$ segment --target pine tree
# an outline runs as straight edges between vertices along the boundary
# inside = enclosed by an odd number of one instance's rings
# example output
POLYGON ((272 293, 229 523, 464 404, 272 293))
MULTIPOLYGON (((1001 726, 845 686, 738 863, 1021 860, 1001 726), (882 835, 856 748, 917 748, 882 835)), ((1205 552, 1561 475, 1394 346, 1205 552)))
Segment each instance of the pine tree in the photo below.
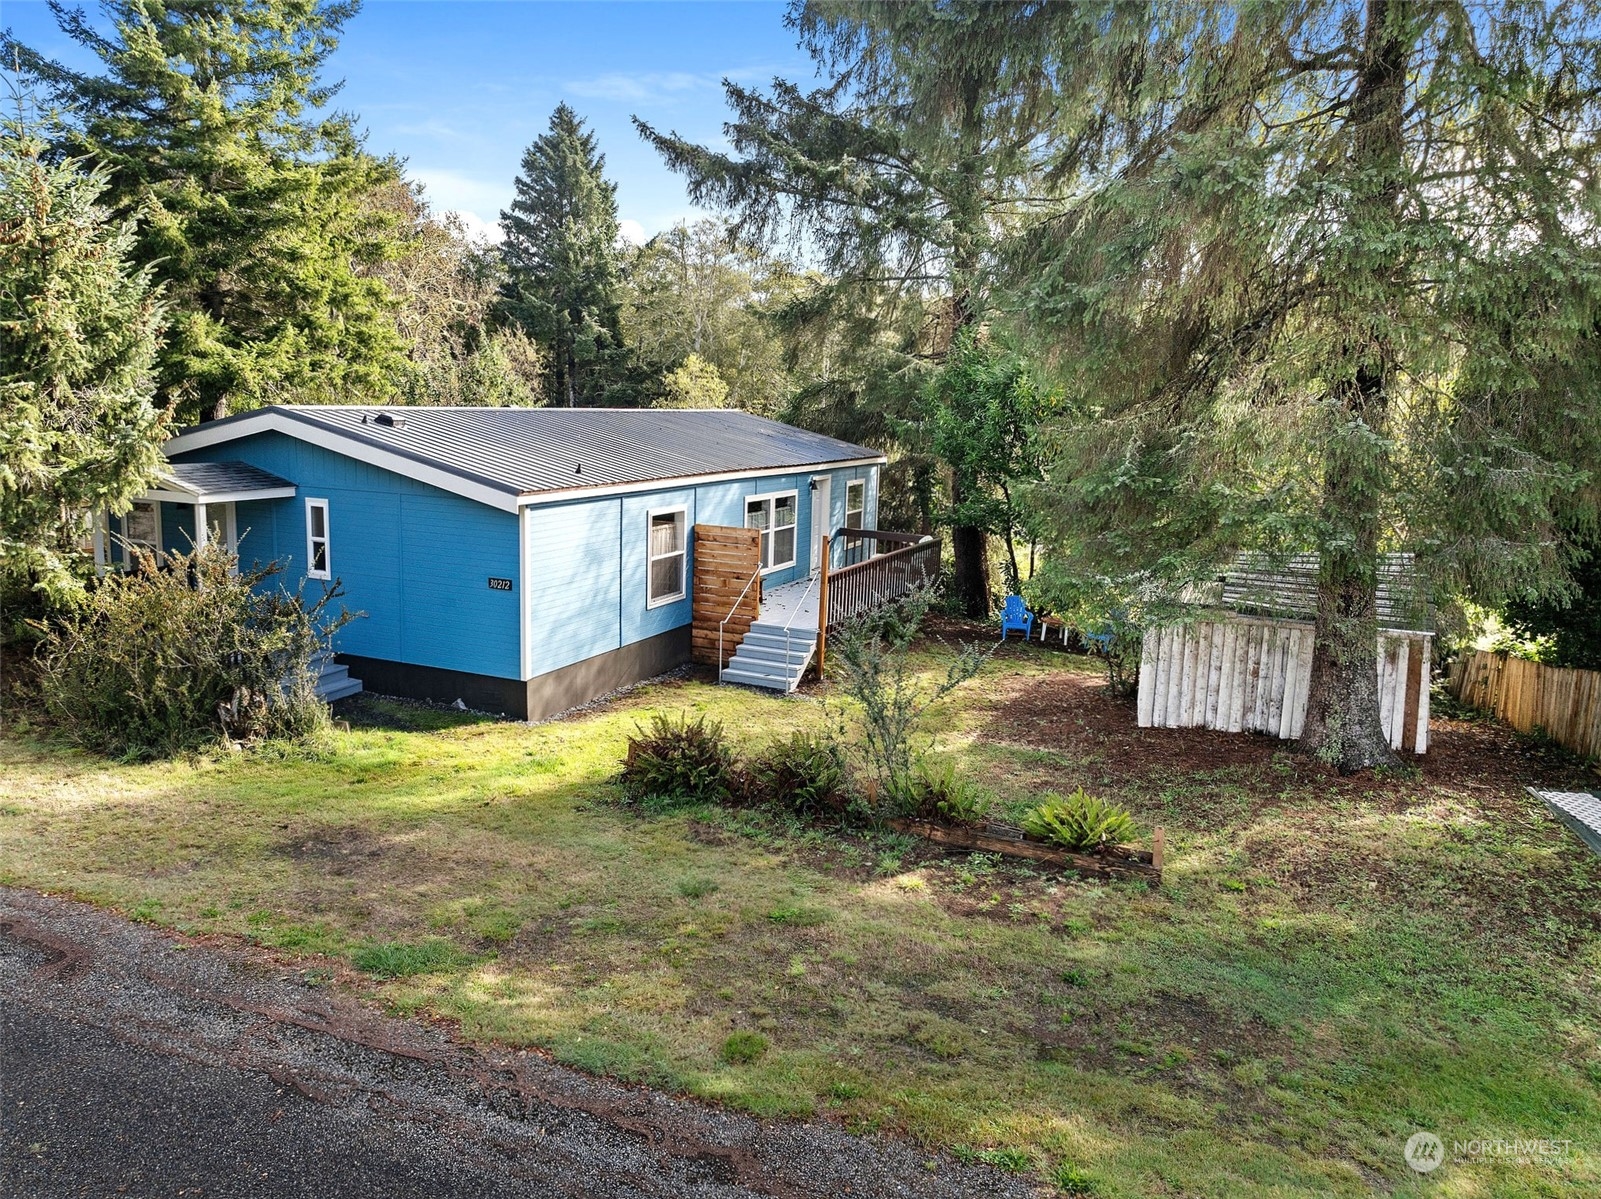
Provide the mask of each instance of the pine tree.
POLYGON ((74 160, 51 160, 32 121, 21 113, 0 125, 0 584, 12 600, 11 612, 68 601, 82 586, 89 512, 123 509, 149 485, 160 458, 164 419, 152 403, 155 361, 164 314, 149 269, 129 265, 138 233, 132 220, 114 218, 101 203, 109 172, 74 160), (18 596, 27 589, 35 593, 32 602, 18 596))
POLYGON ((501 212, 503 258, 509 276, 503 290, 505 312, 552 355, 552 400, 568 405, 604 403, 619 373, 622 345, 619 324, 619 226, 614 185, 604 178, 605 157, 599 154, 594 136, 568 104, 560 104, 550 118, 549 129, 525 151, 511 209, 501 212))
MULTIPOLYGON (((811 0, 796 6, 791 17, 805 47, 832 82, 811 93, 780 79, 770 95, 729 83, 724 87, 735 117, 728 127, 733 153, 708 149, 635 120, 640 131, 689 182, 691 199, 732 212, 738 234, 762 240, 786 235, 815 253, 826 282, 789 306, 780 319, 795 346, 795 363, 827 356, 833 368, 801 388, 794 409, 805 424, 898 450, 899 483, 928 510, 928 447, 905 433, 919 418, 921 387, 959 331, 979 323, 985 311, 993 233, 1026 198, 1032 164, 1010 134, 1016 118, 995 101, 1031 70, 1008 57, 1010 31, 1023 9, 965 0, 944 3, 866 3, 811 0)), ((961 609, 974 618, 987 616, 991 604, 986 530, 977 524, 954 524, 955 595, 961 609)), ((964 472, 948 471, 949 513, 970 511, 964 472)))
POLYGON ((188 421, 277 401, 316 402, 386 394, 400 355, 382 284, 358 268, 388 253, 389 234, 361 205, 363 195, 394 177, 394 167, 363 152, 348 116, 316 117, 339 90, 318 75, 356 3, 319 0, 107 0, 108 31, 54 0, 51 7, 64 33, 103 62, 104 74, 78 72, 2 38, 0 50, 48 90, 71 123, 58 148, 68 154, 90 156, 111 169, 109 199, 123 212, 143 212, 135 259, 153 266, 172 310, 171 328, 159 362, 161 392, 188 421))
POLYGON ((1207 575, 1240 547, 1320 553, 1314 664, 1302 747, 1347 771, 1394 761, 1381 732, 1374 662, 1380 554, 1411 549, 1438 593, 1483 600, 1566 585, 1556 548, 1564 522, 1594 526, 1601 455, 1601 227, 1594 198, 1601 118, 1601 41, 1590 9, 1510 3, 1465 9, 1392 0, 1322 0, 1297 5, 1082 7, 1087 36, 1058 53, 1044 28, 1018 36, 1053 62, 1061 93, 1030 134, 1069 197, 1018 241, 1010 288, 1066 387, 1074 416, 1051 431, 1060 450, 1050 474, 1056 525, 1086 575, 1207 575))

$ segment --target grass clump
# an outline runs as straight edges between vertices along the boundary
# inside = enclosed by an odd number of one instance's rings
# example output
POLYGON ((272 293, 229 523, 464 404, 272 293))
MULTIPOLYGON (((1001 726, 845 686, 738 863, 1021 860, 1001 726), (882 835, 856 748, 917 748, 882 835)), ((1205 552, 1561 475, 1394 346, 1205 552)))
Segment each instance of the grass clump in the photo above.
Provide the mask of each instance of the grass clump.
POLYGON ((446 940, 435 938, 417 943, 395 942, 366 945, 353 950, 350 961, 359 969, 382 978, 407 978, 451 969, 463 961, 463 955, 446 940))
POLYGON ((1067 798, 1049 793, 1045 801, 1024 815, 1021 824, 1025 833, 1074 852, 1085 852, 1106 846, 1120 844, 1132 835, 1134 828, 1133 818, 1126 808, 1097 798, 1080 788, 1067 798))
POLYGON ((766 1054, 770 1044, 766 1037, 756 1032, 741 1030, 730 1034, 724 1041, 719 1051, 719 1056, 725 1063, 733 1065, 754 1063, 766 1054))
POLYGON ((737 778, 733 755, 722 723, 699 715, 692 720, 686 712, 674 717, 657 712, 649 728, 630 738, 621 780, 625 801, 650 811, 667 811, 696 804, 725 802, 735 793, 737 778))

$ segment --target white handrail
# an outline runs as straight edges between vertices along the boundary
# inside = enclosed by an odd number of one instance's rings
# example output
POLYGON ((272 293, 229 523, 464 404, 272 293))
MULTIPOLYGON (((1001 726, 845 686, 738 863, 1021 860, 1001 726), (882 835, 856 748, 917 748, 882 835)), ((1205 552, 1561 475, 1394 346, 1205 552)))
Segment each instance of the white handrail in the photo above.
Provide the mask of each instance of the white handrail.
POLYGON ((719 644, 718 673, 719 683, 723 682, 724 662, 724 628, 738 610, 752 584, 759 579, 761 572, 761 567, 759 563, 726 617, 719 623, 719 644))
POLYGON ((789 619, 783 627, 785 637, 784 672, 786 691, 788 690, 788 670, 790 663, 792 636, 791 627, 794 621, 803 611, 806 598, 811 594, 812 587, 818 584, 819 575, 813 575, 807 585, 795 607, 789 619))

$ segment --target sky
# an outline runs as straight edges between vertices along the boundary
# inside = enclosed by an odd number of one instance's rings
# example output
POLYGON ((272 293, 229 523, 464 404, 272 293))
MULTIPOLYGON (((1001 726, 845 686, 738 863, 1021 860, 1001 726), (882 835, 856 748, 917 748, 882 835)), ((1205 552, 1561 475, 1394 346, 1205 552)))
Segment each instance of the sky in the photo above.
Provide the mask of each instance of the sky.
MULTIPOLYGON (((617 0, 565 3, 524 0, 367 0, 326 65, 327 77, 346 81, 334 106, 358 114, 372 152, 400 154, 437 209, 461 213, 470 230, 495 237, 498 213, 509 204, 522 153, 546 128, 551 111, 564 99, 587 121, 606 157, 606 173, 616 184, 624 236, 637 242, 700 213, 690 204, 681 178, 668 170, 630 125, 632 115, 705 144, 723 144, 722 126, 728 115, 721 79, 762 86, 778 75, 801 83, 814 80, 812 64, 783 22, 785 5, 762 0, 634 3, 617 0)), ((61 35, 44 0, 0 0, 0 27, 8 27, 24 44, 80 69, 92 65, 92 58, 61 35)))

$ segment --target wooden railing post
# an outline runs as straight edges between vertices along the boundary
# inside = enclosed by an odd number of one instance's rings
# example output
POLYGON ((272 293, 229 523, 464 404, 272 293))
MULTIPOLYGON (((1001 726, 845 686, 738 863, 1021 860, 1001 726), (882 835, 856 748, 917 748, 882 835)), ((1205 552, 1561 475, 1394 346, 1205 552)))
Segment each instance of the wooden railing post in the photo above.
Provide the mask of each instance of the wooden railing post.
POLYGON ((822 542, 819 565, 820 583, 818 610, 818 631, 816 649, 817 665, 819 681, 823 678, 830 598, 829 594, 830 538, 825 531, 825 536, 822 542))

